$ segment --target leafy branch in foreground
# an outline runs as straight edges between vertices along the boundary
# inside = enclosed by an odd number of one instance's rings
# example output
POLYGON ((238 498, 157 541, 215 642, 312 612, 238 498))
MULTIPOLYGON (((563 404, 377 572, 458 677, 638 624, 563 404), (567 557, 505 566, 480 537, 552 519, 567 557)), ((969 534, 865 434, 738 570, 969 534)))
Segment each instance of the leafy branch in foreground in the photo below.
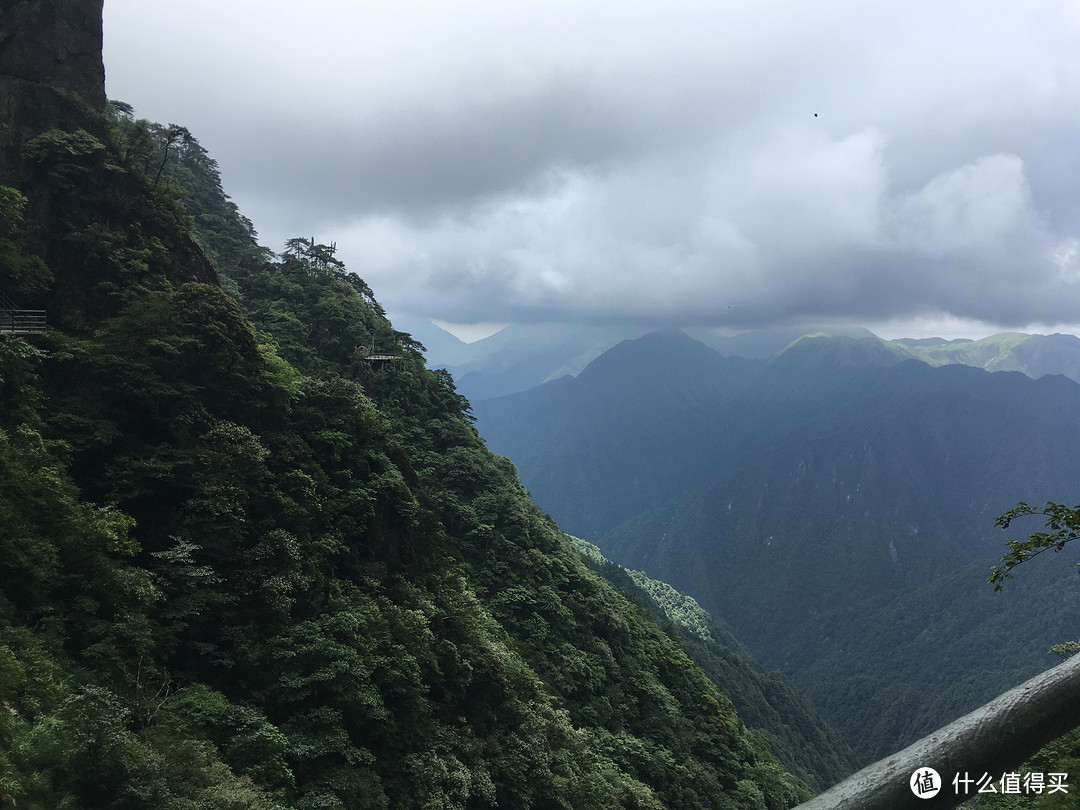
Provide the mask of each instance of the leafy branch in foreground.
POLYGON ((1044 527, 1047 531, 1034 532, 1025 540, 1007 539, 1008 550, 1001 560, 1001 564, 994 567, 988 581, 995 585, 995 592, 1001 591, 1005 580, 1012 578, 1012 572, 1015 567, 1048 550, 1061 551, 1067 543, 1080 537, 1080 506, 1072 507, 1050 501, 1038 508, 1020 501, 1017 506, 996 518, 994 525, 1007 530, 1016 518, 1043 514, 1047 519, 1044 527))
MULTIPOLYGON (((1040 515, 1045 517, 1044 531, 1033 532, 1024 540, 1007 539, 1008 550, 999 565, 995 566, 988 581, 993 584, 996 592, 1001 590, 1006 579, 1011 579, 1015 567, 1050 549, 1059 552, 1070 542, 1080 537, 1080 506, 1071 507, 1051 501, 1037 508, 1021 501, 1012 509, 996 518, 995 525, 1006 530, 1016 518, 1040 515)), ((1068 772, 1075 770, 1080 760, 1080 729, 1074 729, 1045 746, 1016 770, 1027 773, 1068 772)), ((1021 806, 1011 802, 1011 797, 986 796, 978 798, 978 806, 987 810, 1005 809, 1021 806)), ((1066 659, 1080 652, 1080 641, 1069 641, 1051 646, 1048 652, 1066 659)), ((1038 797, 1030 806, 1038 808, 1066 806, 1046 797, 1038 797)))

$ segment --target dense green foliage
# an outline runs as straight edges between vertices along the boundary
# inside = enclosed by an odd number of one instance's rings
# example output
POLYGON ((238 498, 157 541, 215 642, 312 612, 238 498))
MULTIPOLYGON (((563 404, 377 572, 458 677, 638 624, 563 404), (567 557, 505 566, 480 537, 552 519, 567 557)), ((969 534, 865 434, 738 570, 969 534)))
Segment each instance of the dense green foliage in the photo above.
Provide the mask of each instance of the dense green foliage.
POLYGON ((828 726, 800 693, 778 671, 766 672, 752 659, 728 628, 714 618, 694 600, 665 583, 650 578, 642 572, 624 569, 604 557, 595 545, 574 537, 575 544, 594 570, 636 598, 668 632, 676 635, 686 646, 691 657, 713 682, 721 686, 730 697, 740 716, 749 727, 767 731, 771 748, 787 768, 818 788, 826 788, 838 782, 856 769, 856 757, 837 732, 828 726))
POLYGON ((1048 775, 1054 773, 1067 775, 1059 778, 1067 787, 1067 791, 1045 789, 1040 793, 1024 790, 1022 781, 1020 793, 1004 794, 999 780, 994 787, 1000 792, 996 794, 987 793, 977 797, 964 805, 984 810, 1074 810, 1077 805, 1077 776, 1080 772, 1080 728, 1067 734, 1047 745, 1029 760, 1013 770, 1022 780, 1030 774, 1041 774, 1044 782, 1054 780, 1048 775))
MULTIPOLYGON (((1019 810, 1029 808, 1037 810, 1064 810, 1076 807, 1075 775, 1080 774, 1080 727, 1048 744, 1015 770, 1022 778, 1028 774, 1066 774, 1061 780, 1067 782, 1070 773, 1074 784, 1067 790, 1019 795, 1004 794, 980 796, 974 806, 991 810, 1019 810)), ((1007 530, 1017 518, 1041 515, 1048 519, 1043 527, 1051 531, 1035 531, 1023 540, 1007 539, 1007 550, 1000 563, 993 568, 989 579, 998 593, 1004 588, 1006 580, 1012 579, 1015 568, 1048 550, 1059 552, 1080 534, 1080 509, 1050 502, 1039 509, 1022 502, 997 518, 996 525, 1007 530)), ((1080 652, 1080 641, 1070 640, 1055 645, 1049 650, 1065 658, 1080 652)))
POLYGON ((392 327, 366 285, 314 240, 293 240, 280 258, 257 246, 252 229, 220 190, 216 166, 184 128, 149 125, 118 104, 99 131, 47 131, 27 143, 23 170, 1 197, 0 289, 22 290, 29 305, 47 307, 53 329, 44 338, 0 340, 0 802, 20 807, 199 808, 782 808, 809 795, 737 717, 729 700, 640 608, 590 570, 553 523, 530 501, 511 464, 487 451, 448 375, 427 369, 416 344, 392 327))
POLYGON ((1047 531, 1037 531, 1030 534, 1028 538, 1020 540, 1011 539, 1007 540, 1007 551, 1000 564, 993 569, 989 581, 994 584, 996 591, 1001 591, 1005 581, 1012 578, 1012 572, 1017 566, 1034 558, 1048 550, 1059 552, 1069 543, 1080 537, 1080 507, 1069 507, 1061 503, 1048 502, 1042 507, 1037 508, 1022 502, 997 518, 995 525, 1007 530, 1017 518, 1040 515, 1047 518, 1044 527, 1047 531))

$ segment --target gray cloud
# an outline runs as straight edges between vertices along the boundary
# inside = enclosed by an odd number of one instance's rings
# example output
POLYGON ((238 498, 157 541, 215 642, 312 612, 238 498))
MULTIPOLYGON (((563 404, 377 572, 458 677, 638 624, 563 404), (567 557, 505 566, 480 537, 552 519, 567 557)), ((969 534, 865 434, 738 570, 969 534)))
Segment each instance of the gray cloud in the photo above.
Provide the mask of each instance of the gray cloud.
POLYGON ((798 2, 657 4, 466 2, 239 2, 110 0, 105 9, 109 94, 134 104, 141 115, 187 124, 220 162, 227 188, 273 246, 297 232, 337 241, 342 254, 389 308, 455 321, 569 320, 753 326, 820 318, 875 322, 900 319, 969 318, 1000 326, 1080 322, 1080 209, 1076 144, 1080 129, 1080 6, 1064 0, 987 5, 981 2, 798 2))

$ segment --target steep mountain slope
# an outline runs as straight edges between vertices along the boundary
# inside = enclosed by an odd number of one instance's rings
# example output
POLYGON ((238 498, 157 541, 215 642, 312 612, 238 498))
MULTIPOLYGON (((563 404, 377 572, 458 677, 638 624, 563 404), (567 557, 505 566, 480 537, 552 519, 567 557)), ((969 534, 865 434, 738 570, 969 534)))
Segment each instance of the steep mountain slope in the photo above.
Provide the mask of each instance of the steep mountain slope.
MULTIPOLYGON (((769 748, 779 753, 784 763, 813 785, 825 787, 853 770, 854 761, 850 751, 837 735, 820 721, 797 692, 777 673, 766 674, 749 657, 729 633, 710 623, 715 637, 706 645, 694 636, 682 635, 681 640, 690 648, 691 656, 716 684, 739 696, 740 711, 748 711, 753 718, 755 728, 765 728, 770 734, 769 748)), ((181 153, 173 171, 186 178, 187 185, 198 186, 200 182, 190 171, 217 186, 216 174, 207 172, 210 167, 197 165, 206 158, 198 148, 181 153)), ((220 254, 223 268, 236 268, 233 275, 242 277, 246 252, 240 251, 232 257, 228 246, 236 242, 217 232, 207 232, 208 244, 223 245, 220 254)), ((640 599, 647 608, 652 602, 639 585, 626 577, 611 577, 614 566, 606 566, 601 572, 608 579, 640 599)), ((681 596, 664 584, 649 581, 654 588, 666 587, 675 598, 681 596)), ((237 291, 243 300, 248 283, 241 280, 237 291)), ((658 621, 670 622, 668 614, 652 612, 658 621)), ((586 558, 594 559, 592 552, 586 558)))
MULTIPOLYGON (((182 128, 155 126, 116 112, 107 118, 86 115, 84 129, 24 132, 18 163, 0 176, 0 288, 21 290, 22 304, 49 310, 48 335, 0 341, 0 782, 2 802, 22 807, 192 808, 787 807, 807 795, 673 640, 624 595, 590 571, 552 522, 529 501, 510 463, 486 451, 449 376, 427 370, 413 340, 392 328, 367 286, 321 245, 295 239, 280 259, 257 247, 249 225, 221 193, 213 163, 182 128), (364 350, 377 333, 394 361, 368 361, 364 350)), ((46 20, 63 5, 23 3, 46 20)), ((2 75, 3 95, 21 92, 2 75)))
MULTIPOLYGON (((1058 560, 1044 560, 998 596, 985 581, 1004 540, 992 527, 994 515, 1012 503, 1006 470, 990 464, 978 472, 964 463, 955 445, 940 454, 919 452, 935 444, 925 432, 878 424, 851 440, 836 436, 782 453, 633 520, 599 539, 610 555, 672 582, 731 623, 736 633, 760 659, 785 670, 868 760, 883 756, 1050 664, 1045 649, 1075 636, 1080 597, 1074 574, 1058 560)), ((1075 473, 1050 463, 1044 476, 1012 476, 1014 486, 1059 493, 1075 473)))
POLYGON ((613 559, 671 583, 726 620, 756 655, 790 674, 866 758, 887 753, 1046 663, 1045 648, 1074 635, 1078 588, 1062 586, 1052 564, 1044 575, 1025 574, 1036 600, 1016 592, 993 600, 984 579, 1004 546, 992 520, 1019 500, 1068 499, 1080 469, 1080 386, 1062 377, 1032 378, 953 365, 936 368, 911 360, 899 362, 881 341, 803 339, 769 362, 735 361, 712 355, 677 335, 654 335, 618 347, 573 381, 477 405, 481 428, 493 448, 511 455, 538 502, 572 531, 585 531, 613 559), (968 647, 945 648, 949 638, 969 639, 968 647), (657 480, 656 488, 634 487, 641 480, 657 480), (949 617, 960 615, 970 623, 960 628, 949 617))
POLYGON ((819 787, 831 786, 856 769, 856 756, 839 735, 822 720, 806 699, 777 671, 767 673, 751 658, 726 625, 713 617, 694 600, 665 583, 651 578, 639 571, 629 571, 605 558, 596 546, 576 538, 574 543, 594 570, 636 598, 658 621, 679 635, 694 660, 713 681, 725 689, 748 726, 769 732, 770 745, 788 768, 819 787))

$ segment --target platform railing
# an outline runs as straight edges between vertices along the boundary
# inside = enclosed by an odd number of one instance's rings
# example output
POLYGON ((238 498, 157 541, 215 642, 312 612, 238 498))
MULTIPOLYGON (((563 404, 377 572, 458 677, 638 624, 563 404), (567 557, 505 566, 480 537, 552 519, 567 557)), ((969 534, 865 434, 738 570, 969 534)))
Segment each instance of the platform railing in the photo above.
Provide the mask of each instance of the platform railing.
POLYGON ((46 314, 45 310, 34 310, 2 309, 0 313, 0 334, 43 334, 47 331, 46 314))
MULTIPOLYGON (((1035 677, 897 753, 867 767, 799 807, 795 810, 906 810, 910 808, 953 808, 978 794, 978 780, 989 776, 999 794, 1003 790, 1000 780, 1013 775, 1019 766, 1045 745, 1080 725, 1080 654, 1035 677)), ((1072 774, 1074 783, 1066 785, 1070 794, 1080 793, 1080 774, 1072 774)), ((1043 792, 1051 791, 1051 784, 1042 785, 1043 792)))

